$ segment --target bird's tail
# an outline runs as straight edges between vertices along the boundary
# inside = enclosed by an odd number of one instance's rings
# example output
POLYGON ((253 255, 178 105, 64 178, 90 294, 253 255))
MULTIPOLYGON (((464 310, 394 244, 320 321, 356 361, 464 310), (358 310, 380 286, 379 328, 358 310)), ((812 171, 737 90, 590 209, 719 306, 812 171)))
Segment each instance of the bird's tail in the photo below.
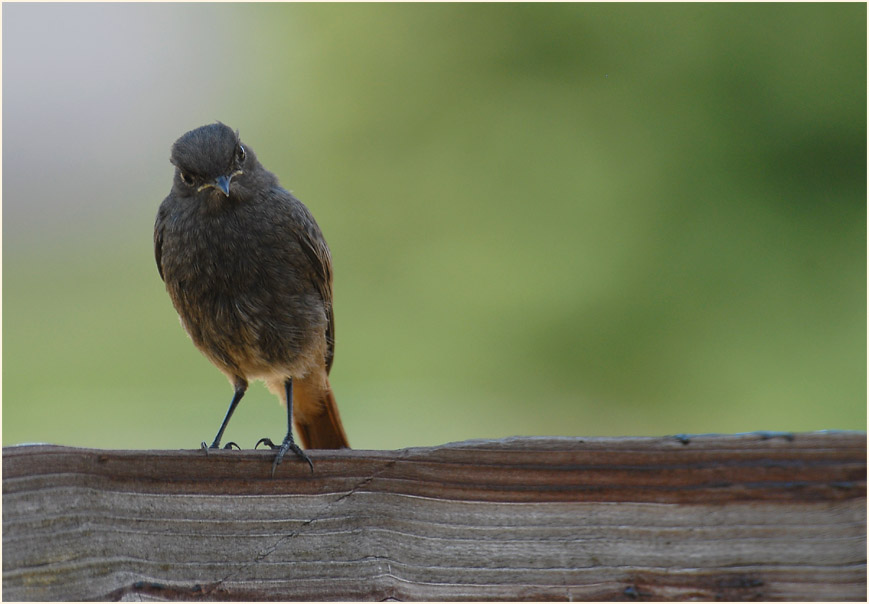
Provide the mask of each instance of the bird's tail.
POLYGON ((304 387, 297 389, 297 394, 294 398, 294 406, 299 410, 294 415, 295 428, 302 442, 303 447, 307 449, 332 449, 349 448, 349 444, 341 421, 334 395, 327 381, 324 389, 309 389, 304 387))

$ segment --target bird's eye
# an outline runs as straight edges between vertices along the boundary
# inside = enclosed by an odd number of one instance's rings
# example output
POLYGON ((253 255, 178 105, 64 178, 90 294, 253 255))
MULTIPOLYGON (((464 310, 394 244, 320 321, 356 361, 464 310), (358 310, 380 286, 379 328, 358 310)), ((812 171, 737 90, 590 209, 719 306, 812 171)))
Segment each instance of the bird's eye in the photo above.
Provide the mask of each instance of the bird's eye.
POLYGON ((179 170, 181 181, 188 186, 194 186, 194 177, 190 174, 182 170, 179 170))
POLYGON ((243 163, 245 159, 246 155, 245 150, 243 146, 239 144, 236 154, 237 161, 240 163, 243 163))

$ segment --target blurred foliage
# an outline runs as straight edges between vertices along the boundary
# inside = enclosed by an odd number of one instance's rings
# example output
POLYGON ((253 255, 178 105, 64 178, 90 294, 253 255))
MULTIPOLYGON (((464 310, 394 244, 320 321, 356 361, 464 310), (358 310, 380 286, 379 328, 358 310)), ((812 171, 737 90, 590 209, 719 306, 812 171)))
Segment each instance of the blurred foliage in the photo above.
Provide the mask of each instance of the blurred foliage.
MULTIPOLYGON (((175 89, 164 117, 131 106, 129 120, 139 122, 113 153, 137 166, 146 153, 154 173, 116 172, 100 194, 125 209, 66 229, 41 223, 38 208, 24 226, 8 219, 10 204, 39 208, 40 199, 4 198, 3 445, 29 441, 126 448, 192 447, 213 437, 231 396, 231 388, 185 338, 153 264, 151 218, 172 182, 167 148, 183 131, 218 118, 236 128, 265 164, 313 210, 331 246, 335 264, 337 347, 332 379, 351 444, 361 448, 390 448, 513 435, 641 435, 762 430, 866 429, 866 6, 862 4, 247 4, 164 6, 178 25, 161 44, 183 53, 189 28, 212 28, 212 46, 198 49, 188 88, 175 89), (189 117, 152 148, 137 134, 189 117), (207 112, 184 99, 195 90, 208 95, 207 112)), ((257 385, 240 406, 226 436, 248 446, 261 436, 281 437, 283 415, 270 393, 257 385)), ((164 94, 159 68, 146 88, 164 94)), ((17 26, 6 5, 3 28, 17 26)), ((4 46, 4 66, 16 49, 4 46)))

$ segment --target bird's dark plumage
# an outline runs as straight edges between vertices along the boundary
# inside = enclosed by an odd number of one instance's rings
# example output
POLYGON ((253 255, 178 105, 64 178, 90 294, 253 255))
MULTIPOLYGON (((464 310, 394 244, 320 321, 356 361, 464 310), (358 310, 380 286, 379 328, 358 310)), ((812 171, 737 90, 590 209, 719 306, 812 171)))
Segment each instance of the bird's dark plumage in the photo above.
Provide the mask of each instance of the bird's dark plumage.
POLYGON ((218 122, 186 133, 172 145, 171 162, 176 166, 172 190, 158 210, 154 235, 157 268, 183 324, 194 343, 234 384, 237 393, 213 446, 218 446, 227 421, 251 379, 262 379, 288 406, 294 420, 306 447, 335 448, 348 446, 327 377, 334 357, 334 317, 332 307, 332 267, 330 251, 316 222, 304 204, 279 185, 277 178, 260 164, 254 152, 240 141, 237 132, 218 122))

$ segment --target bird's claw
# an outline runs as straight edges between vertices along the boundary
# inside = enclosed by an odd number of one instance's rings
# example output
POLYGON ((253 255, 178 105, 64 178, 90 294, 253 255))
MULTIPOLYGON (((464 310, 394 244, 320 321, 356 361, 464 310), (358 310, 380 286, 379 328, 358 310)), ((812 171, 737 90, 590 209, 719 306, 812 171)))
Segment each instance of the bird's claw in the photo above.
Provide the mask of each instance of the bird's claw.
MULTIPOLYGON (((215 442, 208 446, 204 440, 201 444, 200 448, 208 455, 210 449, 220 449, 219 445, 215 442)), ((236 443, 231 440, 222 447, 225 450, 230 450, 234 447, 239 450, 242 448, 236 443)))
POLYGON ((255 450, 261 443, 273 449, 278 451, 272 465, 271 476, 274 477, 277 466, 281 463, 285 455, 288 451, 292 451, 301 459, 307 462, 313 474, 313 464, 310 458, 293 440, 291 436, 287 436, 280 446, 276 445, 268 438, 262 438, 255 444, 255 450))
POLYGON ((276 446, 271 439, 266 437, 267 438, 261 438, 256 444, 254 448, 258 450, 259 444, 263 444, 267 446, 272 449, 276 449, 280 447, 276 446))

